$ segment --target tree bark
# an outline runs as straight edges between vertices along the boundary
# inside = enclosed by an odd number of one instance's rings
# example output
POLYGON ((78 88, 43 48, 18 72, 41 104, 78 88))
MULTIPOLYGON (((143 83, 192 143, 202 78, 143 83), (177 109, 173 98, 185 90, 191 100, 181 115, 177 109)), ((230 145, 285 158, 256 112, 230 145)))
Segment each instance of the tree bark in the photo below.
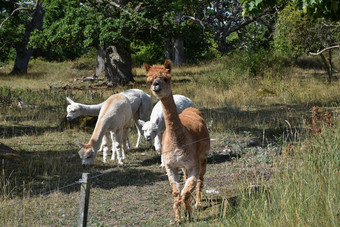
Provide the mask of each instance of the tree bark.
POLYGON ((171 59, 173 58, 171 57, 172 55, 171 47, 172 47, 171 43, 171 39, 169 38, 165 38, 164 41, 164 46, 165 58, 170 60, 171 59))
POLYGON ((334 45, 336 46, 332 46, 325 48, 322 50, 316 53, 310 52, 309 54, 314 56, 319 55, 320 55, 325 66, 328 74, 328 82, 331 83, 332 81, 333 74, 332 57, 331 50, 336 48, 340 48, 340 45, 334 45), (327 50, 329 51, 329 62, 327 62, 327 60, 325 56, 323 54, 324 51, 328 51, 327 50))
POLYGON ((331 83, 332 81, 332 70, 330 65, 327 61, 324 55, 321 53, 320 56, 322 59, 328 74, 328 82, 331 83))
POLYGON ((105 58, 106 54, 104 48, 100 46, 100 47, 97 48, 96 66, 96 69, 95 76, 99 76, 99 74, 104 73, 105 73, 105 58))
MULTIPOLYGON (((173 41, 173 64, 176 65, 182 65, 184 62, 184 44, 183 40, 179 39, 180 38, 175 38, 173 41)), ((177 13, 173 16, 176 18, 174 18, 177 23, 180 24, 182 16, 182 13, 177 13)))
POLYGON ((174 65, 182 65, 184 62, 184 45, 183 40, 177 39, 175 39, 174 42, 174 53, 173 57, 174 57, 173 61, 174 65))
POLYGON ((132 67, 131 52, 130 47, 126 46, 113 45, 106 47, 105 68, 105 76, 107 77, 109 86, 124 85, 125 85, 130 82, 134 81, 132 73, 132 67))
POLYGON ((37 0, 35 8, 31 21, 26 28, 25 33, 24 39, 21 43, 17 45, 16 50, 16 57, 15 61, 14 66, 10 74, 26 74, 29 61, 34 51, 33 49, 27 49, 27 45, 28 45, 31 34, 34 29, 42 29, 44 12, 41 1, 37 0))

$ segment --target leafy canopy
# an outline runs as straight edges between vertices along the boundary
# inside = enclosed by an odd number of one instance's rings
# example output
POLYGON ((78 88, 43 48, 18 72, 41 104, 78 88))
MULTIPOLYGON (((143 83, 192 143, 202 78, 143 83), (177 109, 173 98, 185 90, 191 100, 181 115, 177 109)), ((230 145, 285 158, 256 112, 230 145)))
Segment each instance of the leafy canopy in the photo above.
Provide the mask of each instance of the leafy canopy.
POLYGON ((318 18, 323 18, 335 21, 340 21, 340 0, 241 0, 244 8, 243 15, 250 14, 254 15, 258 14, 266 9, 270 7, 270 8, 281 5, 286 5, 290 3, 294 3, 298 9, 302 10, 310 17, 315 19, 318 18))

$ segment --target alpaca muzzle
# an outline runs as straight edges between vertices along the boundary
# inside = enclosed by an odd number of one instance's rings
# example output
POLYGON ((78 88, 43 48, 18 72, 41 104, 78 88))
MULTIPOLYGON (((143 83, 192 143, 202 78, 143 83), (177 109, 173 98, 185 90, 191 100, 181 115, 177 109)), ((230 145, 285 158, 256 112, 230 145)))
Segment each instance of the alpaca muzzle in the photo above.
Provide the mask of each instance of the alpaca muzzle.
POLYGON ((156 93, 160 92, 161 88, 159 82, 157 82, 157 81, 153 83, 152 87, 152 91, 156 93))

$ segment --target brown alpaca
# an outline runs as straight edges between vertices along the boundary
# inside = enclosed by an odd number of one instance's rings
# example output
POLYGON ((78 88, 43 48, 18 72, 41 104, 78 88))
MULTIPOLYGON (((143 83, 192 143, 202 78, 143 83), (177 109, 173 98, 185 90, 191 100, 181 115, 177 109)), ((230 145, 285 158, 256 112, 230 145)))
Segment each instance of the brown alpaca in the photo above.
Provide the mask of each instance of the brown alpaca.
POLYGON ((171 62, 167 59, 163 65, 155 65, 151 66, 147 64, 144 65, 147 75, 147 82, 151 83, 151 90, 155 96, 159 98, 161 102, 165 120, 166 129, 163 135, 162 146, 162 150, 163 160, 171 187, 174 200, 173 208, 175 213, 175 221, 180 222, 180 209, 181 203, 183 200, 185 216, 191 216, 191 211, 192 193, 196 187, 196 207, 201 205, 201 189, 203 186, 203 178, 206 171, 207 158, 210 147, 210 138, 205 122, 197 109, 191 107, 186 109, 179 115, 178 115, 172 93, 170 81, 171 81, 171 62), (183 170, 185 183, 184 188, 180 192, 180 186, 178 172, 180 168, 183 170))

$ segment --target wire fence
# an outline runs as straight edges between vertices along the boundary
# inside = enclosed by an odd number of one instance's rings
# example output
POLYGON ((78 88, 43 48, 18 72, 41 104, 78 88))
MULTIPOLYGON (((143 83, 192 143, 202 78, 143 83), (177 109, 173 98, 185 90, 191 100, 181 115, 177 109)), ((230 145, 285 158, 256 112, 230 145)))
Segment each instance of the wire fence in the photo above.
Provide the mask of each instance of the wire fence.
MULTIPOLYGON (((100 173, 94 174, 96 175, 91 175, 87 177, 87 181, 85 182, 83 178, 80 179, 76 181, 57 188, 47 191, 43 193, 26 198, 19 201, 14 202, 1 207, 0 206, 0 211, 10 207, 17 206, 25 202, 46 196, 59 191, 64 190, 73 186, 78 185, 80 186, 81 192, 84 188, 80 185, 83 185, 87 183, 91 180, 98 178, 111 173, 120 169, 130 167, 140 163, 140 161, 136 162, 131 162, 128 164, 123 165, 125 166, 120 166, 114 167, 100 173)), ((86 226, 86 222, 82 224, 81 223, 80 219, 84 220, 84 215, 86 220, 88 214, 84 214, 88 211, 84 211, 84 210, 79 213, 78 226, 86 226)), ((192 144, 209 139, 212 141, 210 142, 216 141, 216 139, 211 139, 210 137, 206 137, 186 144, 179 148, 183 148, 192 144)), ((246 123, 233 128, 230 128, 229 131, 234 131, 238 129, 249 125, 253 123, 254 122, 246 122, 246 123)), ((268 117, 265 117, 261 120, 264 121, 268 119, 268 117)), ((82 198, 79 199, 82 200, 82 198)))
MULTIPOLYGON (((47 191, 43 193, 29 197, 13 203, 0 207, 0 210, 2 210, 9 207, 18 205, 24 202, 38 198, 60 191, 78 184, 83 184, 82 179, 80 179, 74 182, 52 190, 47 191)), ((131 162, 133 163, 129 163, 129 165, 119 166, 121 167, 115 167, 103 172, 89 177, 88 180, 94 179, 113 172, 119 169, 120 168, 128 167, 129 166, 138 164, 138 162, 131 162)), ((183 148, 190 145, 209 139, 212 141, 215 141, 215 139, 211 139, 210 137, 206 137, 183 145, 179 148, 183 148)), ((250 122, 249 122, 245 124, 231 129, 232 131, 237 129, 248 125, 252 123, 250 122)), ((266 117, 262 119, 265 121, 266 117)), ((167 151, 165 152, 169 152, 171 151, 167 151)))
MULTIPOLYGON (((29 197, 13 203, 0 207, 0 210, 2 210, 9 207, 15 206, 27 201, 42 197, 71 187, 75 185, 79 185, 83 183, 82 179, 80 179, 74 182, 52 190, 47 191, 43 193, 29 197)), ((124 166, 120 166, 122 167, 115 167, 108 170, 102 173, 94 175, 88 178, 89 179, 94 179, 102 176, 113 172, 119 169, 120 168, 124 168, 124 166)))

